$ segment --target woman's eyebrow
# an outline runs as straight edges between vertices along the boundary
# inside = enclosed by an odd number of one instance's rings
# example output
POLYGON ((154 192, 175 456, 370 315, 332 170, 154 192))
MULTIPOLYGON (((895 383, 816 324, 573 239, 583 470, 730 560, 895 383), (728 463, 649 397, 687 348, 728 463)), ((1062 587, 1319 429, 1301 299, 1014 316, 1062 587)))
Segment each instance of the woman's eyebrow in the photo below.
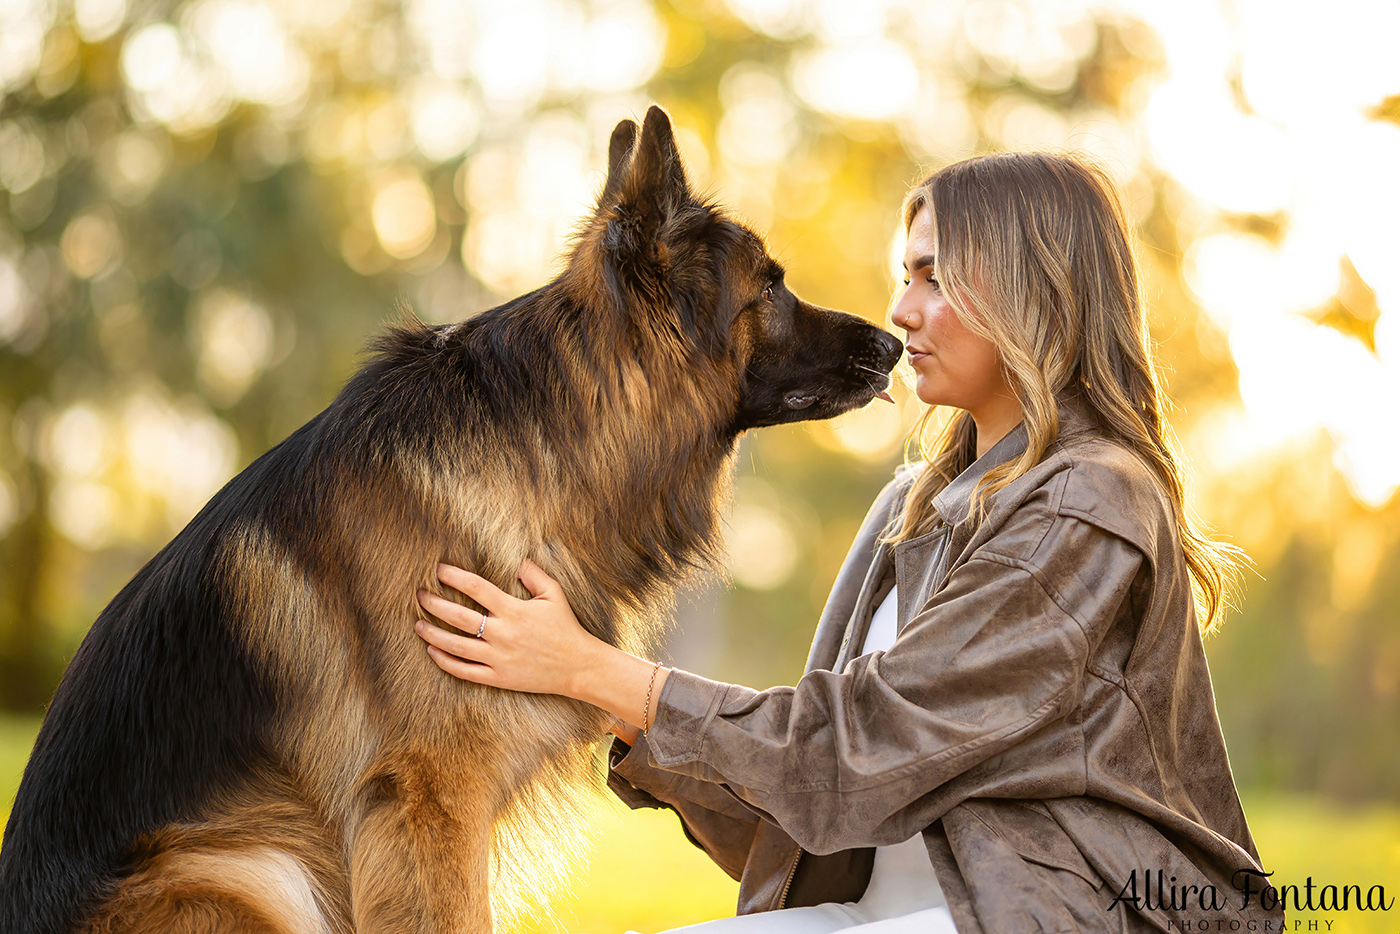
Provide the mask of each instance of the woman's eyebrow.
MULTIPOLYGON (((936 258, 934 254, 926 254, 916 258, 913 262, 912 268, 916 270, 927 266, 931 266, 935 264, 936 258)), ((911 268, 906 265, 906 269, 911 268)))

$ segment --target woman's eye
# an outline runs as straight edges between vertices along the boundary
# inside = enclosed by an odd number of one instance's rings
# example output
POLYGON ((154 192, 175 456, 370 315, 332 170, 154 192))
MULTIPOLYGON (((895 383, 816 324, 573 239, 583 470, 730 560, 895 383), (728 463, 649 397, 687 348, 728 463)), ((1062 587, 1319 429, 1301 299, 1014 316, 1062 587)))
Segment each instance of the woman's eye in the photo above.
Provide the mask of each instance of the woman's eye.
POLYGON ((938 279, 935 276, 931 275, 928 277, 928 281, 933 288, 941 291, 941 287, 938 279))

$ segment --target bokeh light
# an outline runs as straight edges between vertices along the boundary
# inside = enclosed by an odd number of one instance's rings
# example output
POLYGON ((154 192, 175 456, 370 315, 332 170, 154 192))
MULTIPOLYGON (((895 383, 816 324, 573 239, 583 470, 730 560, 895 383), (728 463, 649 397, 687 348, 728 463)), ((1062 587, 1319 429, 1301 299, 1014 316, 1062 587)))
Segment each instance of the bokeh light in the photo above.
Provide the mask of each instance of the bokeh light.
POLYGON ((214 402, 226 407, 236 402, 247 390, 271 360, 275 347, 274 323, 267 311, 243 295, 224 289, 215 289, 201 296, 197 311, 198 374, 200 382, 214 402))
POLYGON ((808 520, 802 511, 784 503, 783 497, 768 483, 755 477, 744 477, 736 485, 734 505, 726 525, 729 573, 738 585, 757 591, 772 591, 787 583, 796 570, 800 553, 800 538, 807 530, 808 520))
POLYGON ((876 39, 840 47, 823 49, 804 54, 794 61, 792 85, 803 98, 816 109, 838 115, 871 119, 889 119, 903 114, 918 94, 918 72, 913 60, 903 47, 891 41, 876 39))
POLYGON ((373 191, 371 212, 375 230, 386 253, 398 259, 406 259, 416 256, 431 243, 436 229, 435 210, 431 194, 416 173, 394 173, 380 180, 373 191))

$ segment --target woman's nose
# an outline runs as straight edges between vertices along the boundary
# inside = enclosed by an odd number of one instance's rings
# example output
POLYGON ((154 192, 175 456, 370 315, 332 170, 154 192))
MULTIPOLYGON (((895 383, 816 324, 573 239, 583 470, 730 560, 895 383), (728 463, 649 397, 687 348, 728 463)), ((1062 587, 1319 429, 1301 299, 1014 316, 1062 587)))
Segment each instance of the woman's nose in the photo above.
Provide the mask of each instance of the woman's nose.
POLYGON ((898 327, 907 331, 917 330, 920 325, 921 319, 914 302, 910 299, 909 290, 907 286, 897 302, 891 316, 892 322, 898 327))

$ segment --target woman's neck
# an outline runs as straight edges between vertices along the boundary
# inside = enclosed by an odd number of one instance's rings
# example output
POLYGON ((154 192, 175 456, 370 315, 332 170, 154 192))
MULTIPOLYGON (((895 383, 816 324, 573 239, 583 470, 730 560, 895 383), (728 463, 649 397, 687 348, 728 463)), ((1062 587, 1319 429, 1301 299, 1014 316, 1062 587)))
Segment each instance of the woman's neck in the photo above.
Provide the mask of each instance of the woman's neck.
POLYGON ((971 413, 977 428, 977 457, 980 457, 1015 428, 1023 419, 1020 403, 1014 397, 998 395, 980 409, 971 413))

